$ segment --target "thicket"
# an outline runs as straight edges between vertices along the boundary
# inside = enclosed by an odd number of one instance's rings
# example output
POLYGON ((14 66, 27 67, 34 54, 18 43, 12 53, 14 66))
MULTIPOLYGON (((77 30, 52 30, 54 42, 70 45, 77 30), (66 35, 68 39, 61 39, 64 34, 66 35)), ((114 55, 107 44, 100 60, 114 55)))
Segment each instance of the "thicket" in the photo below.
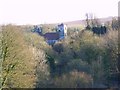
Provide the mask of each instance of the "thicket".
POLYGON ((109 30, 109 32, 104 35, 100 36, 99 36, 95 34, 94 35, 92 31, 84 30, 80 30, 76 29, 71 31, 68 28, 68 35, 65 39, 60 41, 56 43, 52 46, 49 46, 44 38, 36 33, 31 33, 31 29, 27 30, 23 29, 23 27, 21 26, 9 25, 5 26, 2 26, 2 29, 0 33, 0 41, 1 39, 0 48, 1 46, 0 53, 0 61, 2 68, 0 68, 2 72, 1 77, 1 87, 6 88, 6 87, 10 87, 31 88, 29 87, 35 88, 35 87, 39 88, 46 87, 44 88, 54 87, 58 87, 62 88, 65 87, 70 88, 68 87, 75 88, 77 87, 82 88, 100 87, 114 86, 118 86, 119 82, 117 76, 120 72, 118 62, 119 62, 118 55, 119 54, 118 49, 119 45, 118 40, 118 30, 109 30), (114 81, 115 85, 112 85, 114 81))

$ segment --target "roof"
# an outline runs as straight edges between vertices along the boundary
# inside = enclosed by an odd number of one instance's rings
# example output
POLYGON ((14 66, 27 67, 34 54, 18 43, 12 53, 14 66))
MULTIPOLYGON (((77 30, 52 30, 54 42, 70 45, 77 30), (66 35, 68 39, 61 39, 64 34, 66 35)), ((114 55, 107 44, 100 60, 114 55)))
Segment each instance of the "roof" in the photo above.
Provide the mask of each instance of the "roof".
POLYGON ((64 26, 64 24, 62 23, 57 26, 64 26))
POLYGON ((59 38, 59 34, 57 33, 46 33, 45 35, 44 33, 44 38, 46 38, 48 40, 58 40, 59 38))

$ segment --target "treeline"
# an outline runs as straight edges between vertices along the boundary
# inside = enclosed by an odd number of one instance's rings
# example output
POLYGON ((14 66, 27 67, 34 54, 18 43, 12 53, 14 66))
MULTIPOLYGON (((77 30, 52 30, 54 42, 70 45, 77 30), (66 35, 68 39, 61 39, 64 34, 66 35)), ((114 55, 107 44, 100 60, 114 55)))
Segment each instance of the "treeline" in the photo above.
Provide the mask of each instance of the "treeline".
POLYGON ((38 73, 43 75, 38 75, 41 76, 43 80, 44 79, 43 76, 45 77, 45 74, 49 74, 49 71, 46 71, 47 66, 46 64, 44 65, 45 61, 46 63, 45 54, 45 49, 50 49, 47 47, 49 47, 42 37, 41 37, 36 34, 26 32, 21 28, 23 27, 11 25, 6 25, 8 26, 2 26, 2 30, 1 35, 2 33, 1 43, 1 47, 2 51, 1 55, 2 69, 2 74, 1 83, 3 88, 9 87, 19 88, 21 87, 26 88, 30 88, 35 87, 37 79, 37 74, 35 73, 40 72, 38 73), (45 72, 47 73, 44 73, 45 72))
POLYGON ((119 59, 118 58, 118 45, 119 47, 118 40, 118 30, 109 30, 109 32, 101 37, 97 35, 90 31, 86 30, 72 29, 73 30, 68 29, 68 35, 65 39, 58 42, 52 46, 49 46, 46 42, 44 38, 35 33, 30 32, 31 30, 32 29, 26 30, 25 31, 26 27, 12 25, 8 25, 6 26, 2 26, 2 30, 0 33, 0 38, 1 42, 0 44, 1 48, 1 52, 0 61, 2 64, 2 75, 1 80, 2 86, 0 87, 7 88, 5 87, 20 88, 47 88, 60 87, 60 88, 64 87, 79 88, 106 87, 110 86, 111 87, 118 87, 119 82, 117 76, 120 72, 118 64, 119 59))
MULTIPOLYGON (((90 31, 82 31, 77 34, 76 34, 71 37, 65 38, 67 39, 63 41, 58 43, 53 47, 56 52, 58 52, 58 56, 55 57, 59 58, 57 57, 61 58, 59 60, 63 66, 65 62, 66 63, 65 66, 67 72, 72 70, 76 70, 79 72, 84 72, 91 76, 92 80, 91 86, 89 87, 93 86, 93 87, 97 85, 97 87, 101 87, 99 85, 103 84, 101 85, 111 86, 115 79, 116 81, 116 85, 118 85, 118 77, 119 73, 118 64, 118 31, 110 31, 104 36, 100 37, 96 35, 92 35, 94 34, 90 31)), ((79 84, 81 82, 80 80, 79 84)), ((63 70, 65 70, 64 68, 63 70)), ((82 87, 81 85, 80 87, 82 87)))

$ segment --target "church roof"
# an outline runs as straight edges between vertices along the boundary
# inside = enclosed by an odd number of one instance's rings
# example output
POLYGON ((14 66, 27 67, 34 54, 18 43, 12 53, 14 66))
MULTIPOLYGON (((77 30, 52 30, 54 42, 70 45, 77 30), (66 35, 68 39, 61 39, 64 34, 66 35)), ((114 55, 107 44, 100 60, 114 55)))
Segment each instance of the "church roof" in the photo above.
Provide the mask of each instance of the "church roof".
POLYGON ((59 38, 59 34, 57 33, 46 33, 45 35, 44 33, 44 38, 46 38, 48 40, 58 40, 59 38))
POLYGON ((63 26, 65 24, 62 23, 57 26, 63 26))

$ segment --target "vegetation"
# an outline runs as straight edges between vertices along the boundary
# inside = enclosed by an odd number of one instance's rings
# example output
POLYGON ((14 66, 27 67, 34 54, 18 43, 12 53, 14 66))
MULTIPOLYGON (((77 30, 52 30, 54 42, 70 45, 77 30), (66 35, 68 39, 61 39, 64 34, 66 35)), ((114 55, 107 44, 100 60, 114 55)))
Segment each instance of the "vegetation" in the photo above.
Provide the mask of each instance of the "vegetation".
MULTIPOLYGON (((1 80, 0 80, 2 84, 1 87, 6 88, 14 87, 25 88, 44 88, 42 87, 49 88, 57 87, 64 88, 87 88, 96 87, 100 88, 109 87, 118 87, 118 82, 120 82, 116 80, 119 78, 113 76, 117 76, 120 72, 118 62, 119 62, 118 55, 119 54, 118 49, 119 45, 118 40, 118 26, 113 25, 116 30, 109 30, 109 32, 104 35, 100 36, 93 34, 93 32, 89 30, 81 30, 74 28, 68 28, 68 35, 65 39, 60 41, 56 43, 52 46, 49 46, 46 42, 44 38, 36 33, 32 33, 31 31, 32 27, 28 27, 30 28, 24 26, 6 25, 7 26, 2 26, 2 30, 0 30, 0 63, 2 64, 2 68, 0 67, 2 71, 2 75, 0 76, 1 80)), ((49 31, 53 31, 56 29, 52 27, 49 31)), ((44 32, 48 31, 43 26, 42 28, 47 31, 42 31, 44 32)))

